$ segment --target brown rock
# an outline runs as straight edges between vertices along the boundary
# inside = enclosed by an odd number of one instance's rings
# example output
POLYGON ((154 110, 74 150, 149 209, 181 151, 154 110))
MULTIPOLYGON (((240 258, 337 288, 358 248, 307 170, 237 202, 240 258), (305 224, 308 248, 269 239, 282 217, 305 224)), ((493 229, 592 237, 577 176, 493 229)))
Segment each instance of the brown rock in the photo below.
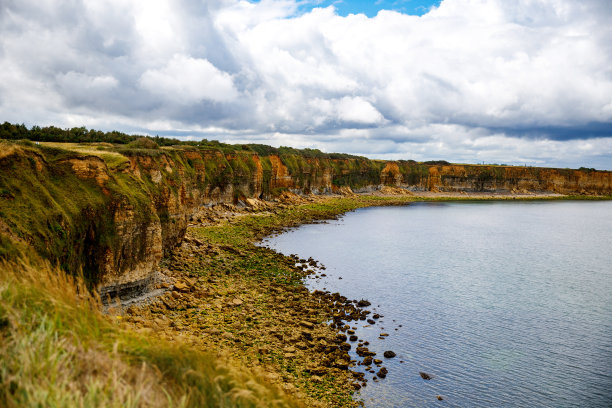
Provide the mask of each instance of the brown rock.
POLYGON ((335 362, 334 366, 337 368, 344 370, 348 369, 349 364, 350 363, 343 359, 340 359, 335 362))
POLYGON ((308 321, 302 320, 304 321, 300 321, 300 325, 301 325, 306 328, 312 330, 314 328, 314 324, 308 321))
POLYGON ((174 285, 174 289, 177 291, 182 292, 184 293, 189 291, 189 286, 182 282, 176 282, 174 285))
POLYGON ((376 353, 371 351, 366 347, 357 347, 356 350, 357 355, 361 356, 359 357, 371 356, 375 356, 376 354, 376 353))
POLYGON ((305 370, 314 375, 321 376, 319 375, 324 375, 327 373, 328 369, 328 368, 321 366, 315 365, 305 368, 307 369, 305 370))
POLYGON ((351 345, 348 343, 341 343, 339 346, 340 349, 344 351, 347 351, 351 349, 351 345))
POLYGON ((377 372, 377 376, 380 378, 385 378, 388 373, 388 370, 384 367, 383 367, 377 372))

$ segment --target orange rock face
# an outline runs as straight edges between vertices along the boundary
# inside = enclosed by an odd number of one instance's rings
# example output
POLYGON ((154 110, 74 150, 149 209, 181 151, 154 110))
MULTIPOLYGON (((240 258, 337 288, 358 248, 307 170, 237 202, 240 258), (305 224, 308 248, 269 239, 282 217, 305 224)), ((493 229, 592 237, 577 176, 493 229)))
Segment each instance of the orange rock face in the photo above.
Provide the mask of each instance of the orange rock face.
MULTIPOLYGON (((77 176, 82 179, 95 179, 99 186, 103 186, 105 182, 109 179, 108 169, 104 161, 98 157, 94 156, 89 156, 85 157, 73 158, 65 160, 72 166, 72 169, 77 176)), ((36 169, 42 170, 39 165, 36 169)))
POLYGON ((295 183, 293 177, 289 173, 287 166, 284 165, 279 156, 271 155, 269 157, 272 167, 271 189, 284 188, 295 188, 295 183))

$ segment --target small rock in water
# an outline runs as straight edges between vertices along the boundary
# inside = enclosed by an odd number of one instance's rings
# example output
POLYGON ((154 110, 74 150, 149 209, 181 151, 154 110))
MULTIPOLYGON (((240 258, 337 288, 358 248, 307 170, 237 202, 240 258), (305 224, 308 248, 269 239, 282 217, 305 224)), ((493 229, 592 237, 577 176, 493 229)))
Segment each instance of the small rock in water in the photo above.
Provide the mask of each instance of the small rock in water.
POLYGON ((362 307, 366 307, 371 305, 372 304, 368 301, 363 299, 358 301, 357 306, 362 307))
POLYGON ((426 380, 430 380, 432 379, 431 375, 428 374, 424 372, 419 372, 419 376, 420 375, 422 379, 426 380))
POLYGON ((436 396, 437 400, 438 400, 442 401, 443 399, 444 398, 440 395, 438 395, 436 396))
POLYGON ((384 367, 383 367, 377 372, 377 376, 380 378, 385 378, 388 373, 388 370, 384 367))
POLYGON ((383 354, 385 358, 392 358, 396 356, 396 353, 392 352, 394 351, 387 350, 389 351, 385 351, 383 354))

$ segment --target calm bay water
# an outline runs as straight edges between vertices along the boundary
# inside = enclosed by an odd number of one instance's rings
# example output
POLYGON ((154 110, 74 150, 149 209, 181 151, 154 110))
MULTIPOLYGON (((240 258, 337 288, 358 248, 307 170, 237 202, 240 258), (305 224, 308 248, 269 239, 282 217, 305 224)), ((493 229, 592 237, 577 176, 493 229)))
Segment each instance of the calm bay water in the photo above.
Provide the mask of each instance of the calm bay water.
POLYGON ((368 384, 360 393, 367 407, 532 407, 612 407, 612 202, 488 202, 484 203, 418 203, 407 206, 360 209, 330 223, 307 225, 266 240, 266 245, 286 254, 294 253, 319 260, 327 267, 325 278, 306 280, 310 288, 337 291, 351 299, 369 299, 372 311, 385 316, 375 325, 365 328, 362 321, 355 334, 367 341, 380 359, 385 350, 394 350, 398 356, 383 363, 390 371, 386 379, 373 383, 370 372, 368 384), (431 374, 433 379, 425 382, 419 375, 419 370, 431 374), (390 334, 384 341, 377 338, 382 331, 390 334))

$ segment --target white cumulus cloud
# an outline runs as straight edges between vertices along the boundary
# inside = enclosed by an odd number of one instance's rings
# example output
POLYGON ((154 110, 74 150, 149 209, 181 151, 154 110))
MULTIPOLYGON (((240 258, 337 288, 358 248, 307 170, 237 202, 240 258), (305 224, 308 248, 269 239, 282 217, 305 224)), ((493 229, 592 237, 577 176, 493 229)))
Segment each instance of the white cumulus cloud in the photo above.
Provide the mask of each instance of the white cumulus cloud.
POLYGON ((226 102, 234 100, 238 95, 230 75, 218 69, 205 59, 198 59, 181 55, 174 55, 166 65, 158 69, 148 69, 142 75, 139 82, 142 88, 149 92, 182 104, 190 104, 199 102, 205 99, 218 102, 226 102))

